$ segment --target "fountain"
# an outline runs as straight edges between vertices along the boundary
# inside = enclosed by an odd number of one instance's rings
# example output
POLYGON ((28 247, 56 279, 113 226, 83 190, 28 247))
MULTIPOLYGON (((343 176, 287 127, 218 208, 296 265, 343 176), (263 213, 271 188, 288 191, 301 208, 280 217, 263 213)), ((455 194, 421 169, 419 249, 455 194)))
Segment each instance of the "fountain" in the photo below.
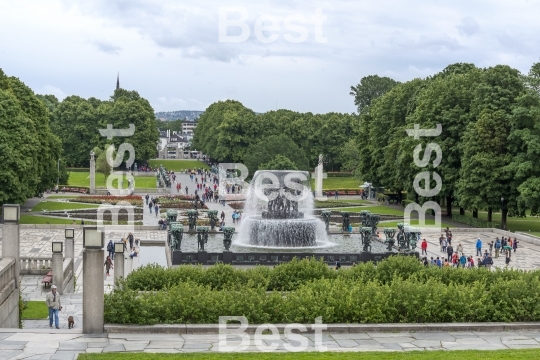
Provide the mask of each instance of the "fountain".
POLYGON ((245 217, 240 228, 238 241, 247 245, 266 247, 315 247, 321 242, 327 242, 327 238, 324 223, 311 214, 313 207, 313 196, 310 188, 309 173, 301 171, 256 171, 248 191, 245 208, 245 217))

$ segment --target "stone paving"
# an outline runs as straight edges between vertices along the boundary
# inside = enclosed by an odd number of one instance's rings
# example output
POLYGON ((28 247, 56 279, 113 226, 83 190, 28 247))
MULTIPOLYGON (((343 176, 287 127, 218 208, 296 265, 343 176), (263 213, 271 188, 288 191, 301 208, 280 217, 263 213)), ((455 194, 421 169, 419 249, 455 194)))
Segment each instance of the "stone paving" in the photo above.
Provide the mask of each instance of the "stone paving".
POLYGON ((134 352, 167 353, 204 352, 222 352, 245 351, 249 352, 266 351, 286 351, 286 346, 299 347, 303 342, 306 346, 304 351, 349 351, 353 352, 372 351, 394 351, 461 350, 489 350, 535 348, 540 348, 540 331, 499 332, 434 332, 365 333, 323 333, 321 340, 318 344, 314 334, 295 334, 296 338, 294 341, 281 334, 277 340, 263 339, 259 346, 250 335, 244 335, 246 343, 238 336, 229 336, 220 340, 219 334, 127 334, 115 333, 99 335, 86 335, 81 333, 80 329, 48 331, 22 332, 11 332, 7 329, 0 329, 0 359, 76 359, 78 353, 134 352), (251 340, 247 347, 247 339, 251 340))

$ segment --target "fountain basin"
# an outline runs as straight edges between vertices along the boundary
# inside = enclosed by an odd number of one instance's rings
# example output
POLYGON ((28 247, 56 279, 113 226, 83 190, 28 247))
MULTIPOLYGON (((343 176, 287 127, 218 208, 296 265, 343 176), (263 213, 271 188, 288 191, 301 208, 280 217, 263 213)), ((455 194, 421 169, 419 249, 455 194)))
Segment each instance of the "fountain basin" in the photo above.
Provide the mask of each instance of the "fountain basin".
POLYGON ((266 219, 260 216, 252 216, 244 219, 246 226, 249 232, 249 244, 265 247, 311 247, 316 245, 317 237, 317 229, 320 225, 321 221, 315 218, 281 219, 266 219))

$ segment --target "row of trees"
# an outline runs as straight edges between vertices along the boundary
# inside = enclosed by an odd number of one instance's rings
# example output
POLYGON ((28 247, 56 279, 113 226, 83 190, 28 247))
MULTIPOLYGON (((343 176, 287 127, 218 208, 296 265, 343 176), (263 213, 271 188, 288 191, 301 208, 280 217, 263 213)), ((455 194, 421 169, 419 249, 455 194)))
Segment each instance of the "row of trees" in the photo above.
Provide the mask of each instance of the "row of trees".
MULTIPOLYGON (((117 89, 109 100, 104 101, 94 98, 85 99, 78 96, 70 96, 59 102, 49 101, 51 111, 51 127, 55 133, 59 135, 62 140, 65 161, 69 167, 89 167, 90 151, 96 147, 103 149, 113 144, 117 150, 121 144, 126 142, 132 145, 135 151, 135 162, 141 163, 155 157, 159 134, 153 108, 148 101, 140 96, 138 92, 121 89, 117 89), (108 139, 100 134, 99 129, 106 129, 110 123, 114 129, 128 129, 131 123, 135 126, 135 133, 129 137, 116 137, 108 139)), ((124 159, 128 159, 127 152, 124 159)))
POLYGON ((341 151, 344 143, 355 135, 355 130, 358 126, 358 119, 357 115, 334 113, 322 114, 302 113, 286 110, 271 111, 263 114, 256 114, 236 100, 218 101, 209 106, 201 116, 193 138, 192 148, 203 151, 213 159, 222 162, 237 162, 244 163, 252 174, 264 164, 266 169, 269 162, 275 166, 296 168, 302 170, 309 170, 317 165, 318 155, 322 153, 328 156, 329 167, 338 170, 343 162, 341 151))
MULTIPOLYGON (((452 214, 452 205, 460 205, 462 214, 464 209, 472 210, 476 218, 478 209, 488 209, 488 222, 494 210, 502 209, 503 228, 508 214, 522 217, 529 209, 534 215, 540 209, 540 165, 537 160, 540 153, 540 95, 539 90, 540 64, 535 64, 527 75, 523 75, 517 70, 504 65, 481 69, 471 64, 455 64, 449 66, 441 72, 425 79, 416 79, 400 84, 396 84, 386 92, 363 107, 360 118, 360 126, 355 142, 360 155, 356 171, 374 183, 399 194, 405 190, 410 197, 421 203, 429 199, 417 195, 413 186, 415 177, 421 170, 440 175, 442 182, 441 190, 435 199, 446 204, 447 213, 452 214), (437 155, 434 151, 428 153, 429 163, 421 168, 414 164, 413 154, 415 147, 420 144, 421 150, 418 159, 422 158, 428 143, 440 145, 442 158, 439 166, 433 166, 437 155), (405 129, 413 129, 416 123, 423 129, 435 129, 437 123, 442 125, 442 133, 436 137, 423 137, 417 140, 407 134, 405 129)), ((437 185, 432 174, 430 184, 420 181, 421 188, 433 188, 437 185)))
POLYGON ((0 204, 7 203, 23 203, 28 198, 42 192, 56 182, 59 173, 57 161, 62 151, 61 140, 51 130, 49 123, 49 112, 45 106, 27 86, 15 77, 8 77, 0 68, 0 204))
MULTIPOLYGON (((118 89, 108 101, 102 101, 94 98, 84 99, 77 96, 69 96, 60 103, 54 95, 37 95, 16 77, 8 77, 0 68, 0 205, 4 203, 23 203, 29 198, 44 192, 58 183, 66 184, 68 180, 66 166, 77 167, 89 167, 90 151, 97 147, 103 150, 109 144, 115 144, 117 150, 120 144, 127 142, 133 145, 136 155, 136 161, 143 162, 155 156, 159 133, 153 109, 147 100, 140 97, 137 92, 118 89), (135 133, 130 138, 116 137, 110 140, 100 135, 98 129, 106 129, 108 124, 112 124, 114 129, 128 129, 130 124, 135 124, 135 133)), ((125 160, 129 157, 126 153, 125 160)))

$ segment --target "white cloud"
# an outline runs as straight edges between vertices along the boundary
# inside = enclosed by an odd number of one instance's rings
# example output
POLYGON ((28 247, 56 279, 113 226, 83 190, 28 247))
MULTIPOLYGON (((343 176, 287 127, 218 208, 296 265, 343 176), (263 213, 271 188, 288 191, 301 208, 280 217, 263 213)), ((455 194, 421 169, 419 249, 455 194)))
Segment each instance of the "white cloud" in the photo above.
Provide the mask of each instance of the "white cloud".
POLYGON ((50 85, 45 85, 37 89, 35 89, 35 93, 37 94, 41 94, 45 95, 50 94, 54 95, 61 101, 68 96, 60 88, 50 85))
POLYGON ((480 27, 478 23, 474 18, 470 17, 466 17, 462 19, 460 23, 457 27, 460 33, 461 34, 465 36, 472 36, 476 34, 480 31, 480 27))
POLYGON ((400 81, 430 75, 455 62, 471 62, 482 67, 505 63, 526 73, 537 58, 540 2, 514 2, 466 1, 440 2, 384 0, 372 2, 305 0, 287 1, 283 0, 254 2, 231 0, 225 6, 246 8, 248 15, 247 23, 252 35, 243 43, 219 43, 218 12, 224 2, 217 0, 198 1, 148 0, 29 0, 23 1, 5 0, 0 13, 0 34, 17 33, 16 37, 0 36, 0 64, 7 74, 18 77, 39 93, 53 93, 59 97, 69 94, 107 99, 114 90, 116 75, 120 70, 122 87, 139 91, 158 111, 188 109, 202 110, 216 99, 235 98, 258 112, 274 109, 276 104, 298 111, 325 112, 334 111, 351 112, 356 110, 348 89, 363 77, 371 74, 388 75, 400 81), (263 14, 275 16, 279 21, 278 39, 269 45, 258 41, 253 30, 256 19, 263 14), (288 16, 302 16, 308 33, 306 41, 298 44, 286 42, 284 22, 288 16), (316 42, 314 20, 317 7, 327 18, 320 29, 327 43, 316 42))

